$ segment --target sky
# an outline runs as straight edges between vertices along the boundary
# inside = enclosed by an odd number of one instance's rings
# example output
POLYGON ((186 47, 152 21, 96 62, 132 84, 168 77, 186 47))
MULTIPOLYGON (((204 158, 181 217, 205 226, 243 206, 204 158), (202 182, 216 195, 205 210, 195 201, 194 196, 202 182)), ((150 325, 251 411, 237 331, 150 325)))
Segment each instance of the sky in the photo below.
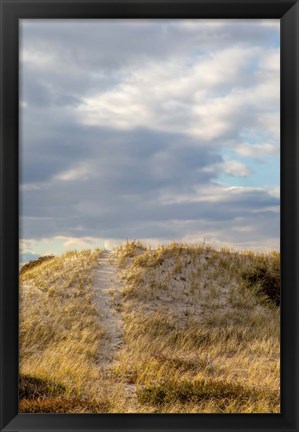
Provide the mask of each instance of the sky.
POLYGON ((265 251, 279 249, 280 235, 280 20, 180 20, 21 20, 20 27, 20 254, 23 261, 45 254, 60 254, 67 250, 100 247, 111 249, 126 240, 139 239, 152 246, 173 241, 210 244, 216 247, 224 246, 265 251))

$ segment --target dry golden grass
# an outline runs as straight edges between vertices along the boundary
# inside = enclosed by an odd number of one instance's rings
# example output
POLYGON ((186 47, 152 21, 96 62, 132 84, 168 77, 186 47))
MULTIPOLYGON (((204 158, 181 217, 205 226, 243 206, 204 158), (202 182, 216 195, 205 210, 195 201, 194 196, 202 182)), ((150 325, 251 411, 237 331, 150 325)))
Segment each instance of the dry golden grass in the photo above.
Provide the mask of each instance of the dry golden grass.
POLYGON ((153 250, 147 249, 138 242, 130 242, 117 249, 118 261, 124 284, 123 317, 125 321, 125 345, 120 356, 122 360, 116 373, 129 383, 135 383, 138 399, 132 402, 131 410, 141 412, 224 413, 272 413, 280 411, 280 315, 276 300, 269 297, 263 287, 267 286, 265 273, 279 279, 279 253, 257 254, 250 252, 238 253, 232 250, 224 249, 217 251, 210 247, 173 244, 153 250), (258 275, 253 282, 247 275, 258 275))
POLYGON ((44 379, 33 377, 29 375, 21 375, 19 384, 20 406, 20 412, 27 413, 96 413, 107 412, 109 409, 109 402, 98 402, 94 399, 86 397, 70 396, 66 394, 66 388, 63 386, 52 382, 48 379, 44 379))
MULTIPOLYGON (((23 398, 20 390, 20 412, 49 412, 52 403, 54 412, 59 405, 59 412, 79 412, 75 402, 81 398, 93 400, 96 393, 99 400, 98 405, 106 404, 105 398, 101 397, 99 390, 93 385, 99 378, 99 373, 96 365, 98 350, 99 340, 105 336, 105 330, 101 327, 99 313, 93 299, 94 295, 91 284, 92 270, 101 251, 70 252, 62 256, 39 262, 20 274, 20 378, 27 376, 32 381, 40 379, 46 383, 53 383, 63 390, 57 395, 46 395, 33 399, 27 396, 23 398), (65 400, 65 408, 62 407, 65 400)), ((94 412, 94 405, 90 408, 87 404, 83 410, 87 412, 94 412)))
POLYGON ((25 412, 198 413, 276 413, 280 411, 280 364, 279 253, 261 254, 224 249, 216 250, 206 245, 194 246, 175 243, 152 250, 137 241, 125 243, 115 251, 122 294, 117 306, 124 322, 124 341, 110 367, 102 370, 98 359, 101 339, 106 337, 104 322, 93 300, 92 271, 101 250, 69 253, 61 257, 47 260, 31 267, 20 276, 21 296, 20 323, 20 370, 21 374, 20 393, 20 411, 25 412))

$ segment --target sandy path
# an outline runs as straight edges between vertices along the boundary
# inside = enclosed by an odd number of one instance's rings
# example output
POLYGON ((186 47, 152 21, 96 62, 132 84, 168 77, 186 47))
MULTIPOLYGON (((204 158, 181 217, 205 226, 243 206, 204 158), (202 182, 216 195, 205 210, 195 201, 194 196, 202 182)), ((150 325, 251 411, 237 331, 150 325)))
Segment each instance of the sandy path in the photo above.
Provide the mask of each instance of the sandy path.
MULTIPOLYGON (((98 305, 100 315, 101 323, 104 326, 107 337, 101 341, 99 348, 99 356, 98 365, 101 369, 102 374, 112 381, 111 369, 119 363, 118 354, 121 350, 124 344, 123 338, 124 326, 120 309, 121 297, 121 286, 118 280, 117 276, 116 259, 112 251, 104 251, 98 260, 98 264, 94 270, 94 279, 93 284, 95 295, 95 299, 98 305)), ((123 387, 125 398, 132 400, 136 400, 136 389, 134 384, 123 383, 123 387)))
POLYGON ((96 296, 95 298, 98 305, 101 319, 101 323, 104 327, 107 335, 106 339, 102 340, 100 345, 99 366, 112 366, 115 360, 116 353, 117 353, 123 344, 123 322, 121 317, 121 313, 118 309, 120 294, 120 285, 117 279, 116 260, 112 253, 105 250, 98 260, 98 264, 95 268, 94 273, 94 279, 93 283, 96 296))

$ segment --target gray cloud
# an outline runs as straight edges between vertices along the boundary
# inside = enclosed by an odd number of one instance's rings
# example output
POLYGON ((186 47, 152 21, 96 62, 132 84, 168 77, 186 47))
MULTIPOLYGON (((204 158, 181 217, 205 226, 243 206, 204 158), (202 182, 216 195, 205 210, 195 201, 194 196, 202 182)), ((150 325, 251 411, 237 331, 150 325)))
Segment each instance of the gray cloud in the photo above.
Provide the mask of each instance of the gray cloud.
POLYGON ((267 127, 272 127, 272 118, 268 116, 260 126, 264 115, 273 114, 272 91, 263 87, 276 73, 270 71, 267 81, 259 73, 262 67, 271 68, 272 57, 266 66, 261 66, 263 49, 277 49, 279 32, 274 23, 215 21, 199 25, 195 21, 165 22, 142 21, 138 22, 76 22, 26 21, 22 23, 21 98, 22 102, 20 155, 21 165, 21 237, 38 239, 57 236, 82 237, 91 236, 105 239, 150 238, 164 240, 201 238, 205 232, 229 242, 261 242, 279 236, 279 214, 275 210, 280 202, 264 187, 233 192, 223 185, 214 186, 219 198, 212 200, 203 193, 216 184, 227 163, 220 149, 238 144, 242 131, 252 131, 274 140, 267 127), (254 95, 260 87, 265 92, 260 96, 254 95), (227 49, 229 61, 220 53, 227 49), (249 58, 245 61, 239 58, 242 53, 249 58))
MULTIPOLYGON (((138 25, 135 20, 82 20, 46 21, 48 20, 36 21, 23 20, 21 27, 21 52, 25 53, 22 68, 24 68, 24 80, 28 76, 25 88, 33 81, 35 86, 47 83, 49 91, 65 93, 73 97, 78 94, 83 95, 91 95, 96 91, 104 91, 112 88, 126 76, 129 70, 136 69, 142 64, 155 64, 177 58, 188 59, 190 66, 203 58, 208 58, 213 51, 218 52, 232 46, 252 49, 254 47, 269 49, 279 45, 279 27, 262 26, 258 20, 241 21, 220 20, 216 23, 205 20, 174 21, 156 20, 140 20, 138 25)), ((234 84, 253 81, 253 74, 245 68, 235 80, 234 84)), ((230 88, 224 83, 223 90, 230 88)), ((37 91, 32 87, 30 93, 37 91)))

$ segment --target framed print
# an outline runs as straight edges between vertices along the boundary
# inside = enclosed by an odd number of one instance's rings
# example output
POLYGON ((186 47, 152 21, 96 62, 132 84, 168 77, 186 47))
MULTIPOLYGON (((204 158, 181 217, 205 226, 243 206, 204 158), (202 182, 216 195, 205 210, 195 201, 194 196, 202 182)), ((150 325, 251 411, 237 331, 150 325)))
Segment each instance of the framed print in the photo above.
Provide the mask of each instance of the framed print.
POLYGON ((33 2, 1 0, 1 127, 1 430, 208 430, 298 430, 298 112, 298 29, 299 7, 297 1, 217 1, 173 2, 37 1, 33 2))

